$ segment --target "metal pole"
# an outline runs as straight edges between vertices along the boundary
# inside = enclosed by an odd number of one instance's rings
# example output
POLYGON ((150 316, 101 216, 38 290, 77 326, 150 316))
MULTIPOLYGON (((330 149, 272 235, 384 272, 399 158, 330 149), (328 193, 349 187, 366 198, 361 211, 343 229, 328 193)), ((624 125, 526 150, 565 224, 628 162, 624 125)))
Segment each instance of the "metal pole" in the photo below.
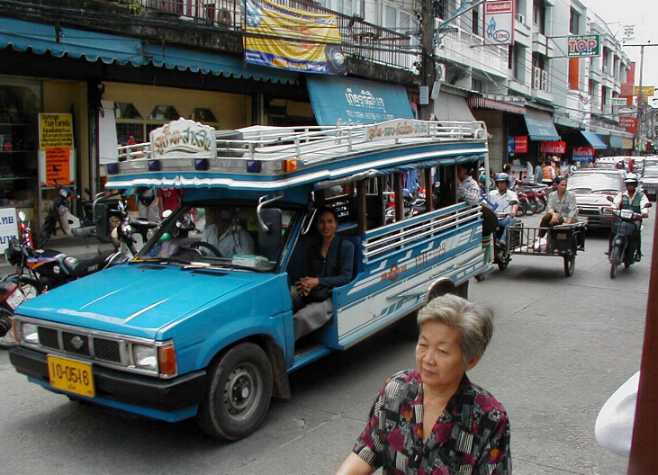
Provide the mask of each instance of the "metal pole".
POLYGON ((656 454, 656 446, 658 439, 658 379, 658 327, 658 238, 658 217, 656 217, 654 227, 653 249, 644 337, 641 365, 633 434, 628 470, 627 475, 652 475, 658 473, 658 458, 656 454))
POLYGON ((638 98, 637 111, 637 115, 636 120, 637 120, 635 137, 634 138, 634 151, 638 151, 638 148, 640 144, 641 124, 642 110, 643 76, 643 72, 644 50, 645 46, 643 44, 641 47, 640 70, 639 91, 638 98))
MULTIPOLYGON (((421 86, 427 86, 431 92, 435 79, 434 48, 434 23, 433 0, 422 0, 421 19, 422 23, 421 28, 421 72, 420 76, 421 86)), ((427 120, 431 117, 432 109, 431 100, 426 104, 420 106, 420 119, 427 120)))

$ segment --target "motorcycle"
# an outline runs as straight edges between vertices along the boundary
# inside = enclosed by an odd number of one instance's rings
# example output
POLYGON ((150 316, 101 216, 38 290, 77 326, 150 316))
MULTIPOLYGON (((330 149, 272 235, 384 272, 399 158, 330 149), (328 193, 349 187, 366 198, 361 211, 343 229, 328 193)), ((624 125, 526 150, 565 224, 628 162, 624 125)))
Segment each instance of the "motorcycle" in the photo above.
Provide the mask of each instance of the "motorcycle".
MULTIPOLYGON (((511 250, 518 245, 519 236, 517 232, 514 232, 514 227, 523 223, 518 219, 514 219, 511 225, 505 228, 499 224, 495 233, 494 234, 494 262, 498 267, 500 271, 504 271, 508 266, 511 259, 511 250), (505 242, 500 241, 504 233, 507 234, 505 242)), ((497 218, 499 223, 510 215, 503 213, 496 213, 497 218)))
MULTIPOLYGON (((610 266, 610 279, 616 278, 617 267, 623 263, 626 270, 635 262, 639 262, 641 257, 640 249, 636 249, 634 254, 629 245, 633 235, 637 232, 638 227, 641 226, 642 218, 641 214, 635 213, 631 210, 626 209, 622 210, 613 210, 613 215, 617 218, 613 228, 614 231, 608 255, 610 266)), ((646 207, 652 207, 649 202, 646 207)))
POLYGON ((57 186, 57 197, 49 208, 40 233, 37 244, 40 247, 44 247, 48 242, 52 236, 56 234, 58 226, 66 235, 73 235, 73 230, 81 227, 80 219, 71 213, 71 201, 73 193, 68 187, 57 186))

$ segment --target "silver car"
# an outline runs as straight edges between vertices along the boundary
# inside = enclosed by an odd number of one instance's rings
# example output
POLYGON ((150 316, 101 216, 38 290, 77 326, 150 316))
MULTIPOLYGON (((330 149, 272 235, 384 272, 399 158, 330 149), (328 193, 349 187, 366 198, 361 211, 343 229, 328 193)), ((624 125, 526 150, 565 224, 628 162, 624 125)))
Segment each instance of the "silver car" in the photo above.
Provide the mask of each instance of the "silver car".
POLYGON ((654 166, 650 166, 645 168, 640 182, 643 190, 647 195, 650 199, 656 200, 658 189, 658 165, 654 166))
POLYGON ((621 170, 608 170, 590 169, 575 172, 568 180, 568 190, 575 193, 579 217, 588 223, 588 228, 611 228, 614 220, 610 201, 608 201, 607 196, 615 196, 624 190, 624 182, 625 172, 621 170))

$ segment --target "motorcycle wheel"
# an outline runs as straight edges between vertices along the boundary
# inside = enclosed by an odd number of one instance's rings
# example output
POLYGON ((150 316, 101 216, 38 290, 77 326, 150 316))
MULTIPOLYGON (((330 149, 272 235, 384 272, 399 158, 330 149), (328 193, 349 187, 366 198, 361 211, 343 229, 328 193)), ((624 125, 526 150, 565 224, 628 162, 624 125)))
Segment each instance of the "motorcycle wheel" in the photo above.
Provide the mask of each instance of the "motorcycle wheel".
POLYGON ((616 276, 617 264, 613 262, 612 264, 611 262, 610 273, 610 277, 611 279, 615 279, 616 276))
POLYGON ((575 255, 571 255, 573 256, 565 256, 564 259, 564 272, 566 277, 570 277, 573 275, 575 268, 575 255))
POLYGON ((509 261, 508 259, 499 259, 497 262, 498 267, 501 272, 505 270, 508 267, 509 261))

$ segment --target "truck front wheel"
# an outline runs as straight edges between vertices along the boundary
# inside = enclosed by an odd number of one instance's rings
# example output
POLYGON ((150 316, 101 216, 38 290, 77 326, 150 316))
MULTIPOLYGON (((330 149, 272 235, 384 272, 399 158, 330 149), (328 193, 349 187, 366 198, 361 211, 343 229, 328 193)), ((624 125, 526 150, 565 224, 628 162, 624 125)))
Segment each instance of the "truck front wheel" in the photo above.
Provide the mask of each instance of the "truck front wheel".
POLYGON ((210 367, 208 388, 197 417, 200 428, 211 437, 229 440, 238 440, 252 433, 262 424, 269 409, 273 388, 273 376, 271 364, 265 352, 255 343, 241 343, 232 348, 210 367))

